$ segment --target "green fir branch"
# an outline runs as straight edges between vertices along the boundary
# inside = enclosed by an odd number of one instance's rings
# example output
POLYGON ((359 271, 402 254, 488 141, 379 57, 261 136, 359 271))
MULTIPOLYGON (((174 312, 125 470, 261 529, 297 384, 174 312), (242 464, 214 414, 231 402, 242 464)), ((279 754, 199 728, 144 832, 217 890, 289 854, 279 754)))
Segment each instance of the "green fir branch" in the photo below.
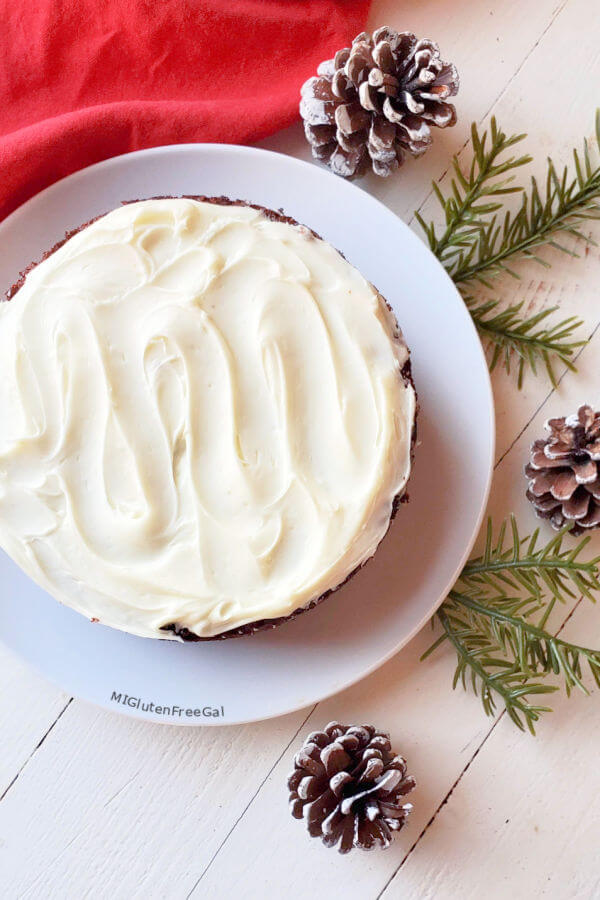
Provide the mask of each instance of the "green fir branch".
MULTIPOLYGON (((531 179, 529 192, 524 192, 520 208, 514 216, 507 212, 500 223, 494 215, 478 229, 468 249, 456 258, 450 272, 454 282, 463 283, 476 280, 489 287, 489 278, 500 272, 507 272, 515 278, 520 277, 507 263, 515 257, 533 259, 548 268, 548 263, 533 252, 541 246, 546 245, 574 257, 579 255, 555 239, 556 234, 564 233, 581 239, 588 244, 594 244, 593 239, 578 227, 583 221, 600 219, 600 165, 593 167, 588 142, 584 140, 581 154, 573 149, 573 172, 566 165, 560 173, 550 158, 548 162, 544 188, 540 189, 535 178, 531 179)), ((600 111, 597 111, 595 126, 597 148, 600 148, 600 111)))
POLYGON ((452 267, 459 262, 482 228, 482 217, 496 212, 502 208, 502 201, 495 199, 505 195, 522 191, 521 187, 513 186, 514 176, 508 174, 531 162, 533 158, 527 155, 500 160, 503 154, 526 137, 524 133, 508 137, 498 128, 495 118, 492 118, 488 149, 488 132, 479 135, 475 122, 471 127, 471 142, 473 157, 468 174, 463 173, 457 156, 453 156, 452 165, 454 176, 450 182, 451 194, 445 198, 436 182, 431 183, 434 193, 444 212, 446 228, 439 238, 434 223, 427 225, 418 212, 414 215, 425 233, 432 251, 452 275, 452 267))
POLYGON ((544 324, 559 307, 551 307, 528 316, 522 314, 523 303, 513 304, 503 309, 498 309, 498 301, 491 300, 477 301, 471 297, 464 297, 465 301, 480 335, 487 343, 490 371, 494 370, 500 361, 510 374, 512 362, 516 359, 518 388, 522 387, 526 366, 536 375, 538 364, 543 365, 553 386, 557 386, 555 366, 558 361, 575 372, 573 360, 576 351, 587 342, 573 339, 574 332, 584 324, 580 318, 570 317, 549 325, 544 324))
POLYGON ((498 649, 481 634, 473 634, 473 627, 461 627, 448 615, 445 606, 436 613, 444 630, 444 637, 454 646, 458 661, 453 683, 454 689, 460 681, 466 691, 470 685, 474 693, 480 696, 486 716, 494 716, 497 710, 496 697, 500 699, 513 722, 522 730, 526 727, 535 734, 535 726, 542 713, 551 711, 551 707, 535 705, 529 702, 528 698, 537 695, 554 692, 557 687, 530 679, 526 685, 518 666, 502 658, 494 659, 493 654, 498 649))
POLYGON ((598 571, 600 556, 586 561, 580 558, 590 539, 588 535, 572 547, 564 549, 564 539, 567 531, 558 532, 544 546, 539 546, 539 528, 526 538, 520 538, 517 522, 513 514, 508 521, 502 521, 495 539, 492 520, 488 518, 485 545, 482 555, 470 559, 463 569, 457 583, 462 593, 478 592, 492 590, 499 595, 505 595, 507 591, 523 590, 535 599, 541 599, 545 590, 557 598, 574 598, 581 594, 593 601, 595 592, 600 591, 600 577, 598 571))
POLYGON ((509 523, 503 522, 495 539, 491 520, 488 525, 484 552, 467 563, 445 603, 436 615, 444 631, 423 657, 448 640, 458 655, 453 687, 460 683, 480 696, 486 714, 495 715, 497 701, 501 701, 511 719, 519 728, 534 731, 541 714, 551 709, 535 703, 535 697, 557 691, 561 682, 569 696, 574 687, 586 693, 584 670, 600 685, 600 651, 573 644, 549 632, 545 626, 556 603, 582 595, 592 600, 600 589, 600 557, 581 559, 589 540, 587 536, 571 548, 564 548, 564 530, 542 546, 538 546, 539 530, 526 538, 520 537, 516 521, 512 516, 509 523))
MULTIPOLYGON (((480 135, 475 123, 471 128, 472 163, 464 173, 457 156, 453 157, 450 187, 446 196, 435 182, 432 187, 444 214, 444 226, 440 229, 415 214, 431 249, 456 283, 490 352, 490 369, 500 362, 510 372, 512 359, 516 359, 519 387, 528 368, 535 374, 539 363, 556 385, 555 364, 561 363, 572 369, 574 352, 587 341, 572 339, 582 322, 574 317, 547 322, 557 307, 526 317, 522 304, 513 304, 501 310, 496 299, 474 300, 467 290, 474 281, 490 289, 493 277, 505 272, 518 279, 512 261, 521 258, 533 259, 546 267, 550 264, 536 252, 545 245, 574 257, 577 253, 556 239, 562 233, 594 245, 593 239, 580 227, 587 220, 600 218, 600 165, 594 166, 588 141, 584 141, 582 151, 573 150, 573 168, 560 171, 549 158, 543 189, 533 177, 529 189, 514 183, 515 172, 532 161, 531 156, 506 154, 526 136, 519 134, 507 137, 492 118, 490 130, 480 135), (506 194, 522 194, 519 210, 514 214, 505 208, 506 194)), ((600 110, 596 115, 596 143, 600 149, 600 110)))

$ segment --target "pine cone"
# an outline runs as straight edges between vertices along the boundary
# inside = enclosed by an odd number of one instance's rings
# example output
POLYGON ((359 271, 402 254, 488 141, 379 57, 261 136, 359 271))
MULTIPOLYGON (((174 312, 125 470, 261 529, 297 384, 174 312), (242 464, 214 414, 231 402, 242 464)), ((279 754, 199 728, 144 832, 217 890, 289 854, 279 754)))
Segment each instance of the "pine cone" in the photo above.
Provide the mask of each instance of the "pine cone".
POLYGON ((524 471, 529 480, 528 499, 533 503, 537 516, 548 520, 557 531, 572 522, 571 534, 577 535, 600 525, 600 473, 598 469, 600 458, 600 415, 587 405, 582 405, 575 415, 547 420, 545 427, 550 435, 545 439, 536 440, 531 446, 530 461, 524 471))
POLYGON ((412 804, 400 802, 415 786, 415 779, 406 775, 406 761, 401 757, 393 755, 388 734, 377 731, 372 725, 346 726, 332 721, 323 730, 309 734, 302 748, 295 756, 295 770, 288 778, 291 812, 296 819, 305 818, 311 837, 321 837, 327 847, 338 845, 339 852, 346 853, 353 848, 371 849, 378 844, 384 848, 389 846, 393 832, 401 829, 412 809, 412 804))
POLYGON ((300 112, 304 120, 305 132, 315 158, 327 162, 335 174, 350 178, 365 172, 370 164, 377 175, 387 176, 404 161, 405 151, 417 157, 425 152, 432 141, 430 126, 447 127, 456 123, 456 107, 445 101, 459 92, 459 78, 455 66, 442 61, 438 45, 430 40, 419 40, 409 32, 398 33, 385 25, 371 35, 365 32, 357 36, 350 47, 337 52, 334 59, 320 63, 317 77, 312 77, 303 85, 300 112))

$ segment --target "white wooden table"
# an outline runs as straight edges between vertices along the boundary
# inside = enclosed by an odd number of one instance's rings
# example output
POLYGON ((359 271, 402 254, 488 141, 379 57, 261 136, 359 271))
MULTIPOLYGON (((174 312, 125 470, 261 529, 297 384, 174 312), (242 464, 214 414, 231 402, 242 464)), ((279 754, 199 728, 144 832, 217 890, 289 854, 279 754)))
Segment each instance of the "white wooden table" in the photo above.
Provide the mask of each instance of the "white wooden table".
MULTIPOLYGON (((402 653, 365 681, 317 706, 273 721, 241 727, 186 729, 135 722, 66 696, 0 649, 0 897, 5 898, 282 898, 472 898, 600 898, 600 765, 600 706, 597 698, 553 696, 555 712, 541 723, 537 739, 519 733, 503 714, 487 720, 474 696, 452 691, 453 653, 446 647, 424 664, 418 658, 431 639, 427 632, 417 637, 402 653), (332 720, 372 721, 389 730, 418 780, 413 818, 389 851, 343 857, 308 838, 303 825, 288 816, 285 780, 294 752, 304 734, 332 720)), ((537 157, 540 172, 546 153, 565 160, 572 145, 592 130, 595 105, 600 104, 600 12, 597 0, 381 0, 374 2, 370 25, 387 24, 438 40, 445 56, 455 61, 462 75, 458 127, 440 132, 430 153, 388 180, 363 184, 409 222, 416 208, 431 212, 430 180, 443 178, 451 153, 463 149, 471 120, 484 124, 495 114, 506 131, 529 131, 528 149, 537 157)), ((497 465, 490 509, 497 519, 514 510, 525 528, 535 523, 524 498, 522 469, 528 446, 548 416, 573 411, 584 400, 600 404, 600 252, 580 246, 582 259, 554 258, 551 271, 525 266, 521 283, 500 281, 498 295, 523 300, 532 310, 554 303, 583 317, 592 340, 578 358, 579 375, 566 374, 554 392, 544 378, 528 378, 521 393, 503 372, 493 374, 498 423, 497 465)), ((584 599, 560 610, 568 636, 600 647, 600 611, 584 599)), ((305 158, 309 156, 299 125, 263 143, 266 147, 305 158)))

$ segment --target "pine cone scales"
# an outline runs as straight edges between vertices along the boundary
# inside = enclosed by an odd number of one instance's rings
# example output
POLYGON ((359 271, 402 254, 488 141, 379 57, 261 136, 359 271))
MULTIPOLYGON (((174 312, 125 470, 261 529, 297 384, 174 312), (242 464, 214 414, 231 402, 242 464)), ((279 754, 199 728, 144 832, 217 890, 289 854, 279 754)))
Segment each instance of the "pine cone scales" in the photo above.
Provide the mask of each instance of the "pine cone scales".
POLYGON ((295 818, 306 820, 311 837, 321 837, 327 847, 337 846, 340 852, 345 853, 354 848, 371 849, 378 844, 384 848, 390 845, 392 832, 401 830, 412 808, 412 803, 402 803, 402 798, 415 787, 415 779, 406 775, 406 761, 392 753, 389 736, 370 726, 347 726, 331 721, 324 730, 311 733, 295 757, 295 768, 288 780, 291 811, 295 818))
POLYGON ((545 427, 549 434, 548 438, 537 440, 532 444, 529 462, 524 471, 529 481, 528 498, 532 503, 538 516, 548 520, 557 531, 572 522, 571 534, 580 535, 586 530, 600 526, 600 413, 596 413, 590 406, 582 405, 576 415, 548 420, 545 427))
POLYGON ((340 50, 333 59, 319 65, 317 76, 303 84, 300 111, 304 121, 306 135, 315 157, 327 162, 335 173, 349 178, 361 174, 371 165, 377 175, 387 176, 404 161, 405 151, 415 156, 423 154, 432 142, 430 126, 444 127, 456 124, 455 106, 445 101, 458 93, 459 79, 455 66, 442 61, 438 45, 429 40, 418 40, 414 34, 398 32, 383 26, 370 35, 364 31, 355 38, 351 47, 340 50))

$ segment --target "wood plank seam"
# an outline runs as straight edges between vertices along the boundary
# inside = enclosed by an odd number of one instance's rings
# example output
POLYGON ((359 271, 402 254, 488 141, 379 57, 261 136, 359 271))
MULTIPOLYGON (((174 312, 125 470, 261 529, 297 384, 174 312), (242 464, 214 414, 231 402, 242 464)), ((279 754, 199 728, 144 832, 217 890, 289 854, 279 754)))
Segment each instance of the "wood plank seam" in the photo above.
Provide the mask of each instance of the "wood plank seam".
MULTIPOLYGON (((375 900, 381 900, 387 889, 434 822, 438 815, 446 804, 477 756, 491 737, 497 726, 506 714, 506 710, 502 710, 494 721, 491 727, 469 760, 464 767, 448 792, 441 802, 408 851, 389 878, 375 900)), ((555 632, 555 636, 559 637, 583 601, 583 594, 576 601, 562 622, 560 626, 555 632)))
POLYGON ((267 782, 274 770, 313 714, 317 708, 319 704, 315 703, 285 747, 279 755, 236 820, 231 827, 214 853, 190 891, 186 896, 185 900, 188 900, 194 893, 215 859, 260 792, 265 783, 267 782))
MULTIPOLYGON (((497 461, 494 467, 494 472, 507 456, 538 414, 539 414, 559 388, 563 380, 568 373, 573 374, 566 366, 557 381, 557 388, 552 387, 548 393, 533 412, 527 422, 521 429, 509 446, 497 461)), ((572 362, 575 364, 580 356, 586 348, 588 343, 592 340, 600 327, 600 320, 592 330, 585 345, 581 347, 573 357, 572 362)))
MULTIPOLYGON (((383 895, 387 888, 434 821, 440 811, 447 802, 480 751, 491 735, 497 725, 506 713, 503 709, 494 720, 491 727, 475 750, 470 758, 432 816, 381 891, 377 896, 377 900, 383 895)), ((215 852, 192 889, 185 899, 189 900, 213 862, 268 780, 277 763, 275 763, 215 852)), ((533 420, 548 402, 557 390, 569 370, 565 369, 557 381, 557 388, 552 388, 530 417, 510 446, 494 466, 495 471, 509 455, 519 439, 533 420)), ((555 633, 559 635, 573 614, 583 598, 579 597, 555 633)), ((320 705, 316 704, 298 730, 296 735, 320 705)), ((590 333, 590 341, 600 327, 599 321, 590 333)), ((574 358, 574 362, 584 350, 585 346, 577 352, 574 358)), ((283 756, 294 739, 288 745, 279 757, 279 761, 283 756)))
MULTIPOLYGON (((502 710, 487 733, 482 740, 450 789, 430 819, 377 896, 376 900, 380 900, 386 890, 432 824, 441 810, 445 805, 476 757, 490 737, 495 728, 507 712, 502 710)), ((569 370, 565 368, 557 383, 557 388, 552 388, 533 413, 527 422, 505 452, 495 464, 494 469, 495 471, 509 454, 525 431, 557 390, 569 370)), ((556 636, 559 636, 583 600, 583 596, 579 596, 556 632, 556 636)), ((594 336, 600 326, 600 321, 591 332, 589 340, 594 336)), ((585 345, 575 355, 574 362, 585 349, 585 345)))
MULTIPOLYGON (((40 883, 44 881, 47 871, 51 869, 61 857, 65 855, 69 849, 84 833, 90 829, 91 825, 89 823, 77 831, 59 852, 56 856, 46 863, 43 868, 22 894, 19 894, 17 900, 26 900, 27 897, 32 897, 36 900, 42 896, 36 889, 40 883)), ((83 897, 88 896, 94 888, 90 888, 82 898, 78 898, 78 900, 83 900, 83 897)))
MULTIPOLYGON (((478 119, 477 123, 480 127, 491 113, 505 94, 509 87, 520 72, 525 64, 552 26, 569 1, 570 0, 563 0, 562 4, 558 7, 545 28, 538 38, 532 45, 519 64, 516 70, 504 85, 489 107, 485 114, 478 119)), ((421 212, 423 208, 433 195, 433 189, 430 188, 423 200, 409 219, 407 225, 412 226, 415 221, 415 216, 417 212, 421 212)), ((437 184, 441 184, 452 169, 449 165, 442 173, 437 180, 437 184)), ((455 155, 460 158, 463 152, 470 145, 470 139, 467 139, 455 155)))
MULTIPOLYGON (((502 711, 481 743, 475 750, 473 754, 427 824, 409 850, 378 896, 381 897, 397 873, 411 854, 446 803, 479 752, 504 714, 502 711)), ((276 766, 306 723, 316 710, 319 704, 315 704, 290 741, 283 750, 230 830, 221 843, 187 897, 192 895, 214 860, 257 796, 276 766)), ((0 802, 6 795, 64 713, 73 702, 71 697, 57 717, 44 734, 0 798, 0 802)), ((525 425, 502 456, 495 465, 495 469, 502 463, 524 432, 555 392, 553 387, 532 414, 525 425)), ((581 601, 581 597, 568 614, 557 633, 561 632, 581 601)), ((590 334, 590 339, 595 335, 600 325, 599 321, 590 334)), ((558 380, 559 386, 569 370, 566 368, 558 380)), ((585 348, 581 348, 573 359, 576 360, 585 348)))
MULTIPOLYGON (((317 709, 319 704, 315 704, 304 721, 271 768, 244 809, 215 852, 187 897, 192 895, 214 860, 257 796, 274 769, 302 728, 317 709)), ((397 873, 404 864, 434 820, 441 809, 448 801, 450 796, 489 737, 494 727, 504 715, 504 710, 494 722, 494 724, 465 766, 429 821, 395 871, 397 873)), ((524 432, 550 399, 554 393, 556 389, 552 388, 535 410, 508 448, 495 464, 495 470, 503 462, 524 432)), ((6 795, 21 773, 72 702, 74 698, 70 698, 57 717, 42 737, 0 798, 0 802, 6 795)), ((560 632, 577 607, 579 600, 570 612, 557 633, 560 632)), ((558 380, 559 386, 569 370, 565 368, 558 380)), ((590 333, 590 341, 600 326, 599 321, 590 333)), ((384 892, 395 876, 394 873, 387 882, 379 896, 384 892)), ((574 357, 575 362, 585 348, 581 348, 574 357)))
POLYGON ((483 739, 461 771, 456 779, 434 812, 396 868, 389 877, 381 890, 376 896, 375 900, 380 900, 383 896, 400 870, 418 845, 430 827, 434 822, 441 809, 447 804, 452 794, 466 773, 496 727, 499 723, 503 716, 505 711, 502 711, 493 722, 489 730, 483 739))
MULTIPOLYGON (((556 11, 553 15, 553 17, 549 24, 540 37, 533 46, 528 54, 524 58, 522 62, 519 66, 517 70, 512 77, 505 87, 505 89, 500 93, 498 97, 494 103, 490 108, 490 111, 485 115, 489 115, 489 113, 494 107, 496 102, 498 102, 501 97, 505 94, 505 90, 508 85, 514 78, 516 74, 520 71, 526 60, 531 54, 535 48, 540 42, 543 36, 556 18, 559 13, 565 8, 566 2, 556 10, 556 11)), ((542 402, 538 407, 538 408, 533 414, 530 418, 528 422, 524 427, 519 433, 513 442, 505 453, 504 452, 501 458, 500 458, 496 464, 496 466, 498 466, 508 454, 521 435, 522 435, 524 431, 529 425, 533 419, 544 406, 553 394, 552 390, 548 395, 542 402)), ((66 706, 48 729, 47 729, 46 733, 40 742, 37 746, 32 752, 32 753, 28 759, 23 765, 15 777, 2 796, 4 796, 6 793, 10 788, 22 770, 29 760, 34 754, 45 738, 53 728, 56 723, 58 720, 66 710, 66 706)), ((217 853, 219 853, 222 846, 224 846, 229 836, 237 825, 237 821, 233 826, 229 833, 220 846, 213 857, 213 859, 216 857, 217 853)), ((567 622, 571 615, 573 615, 574 611, 577 607, 578 603, 573 609, 561 627, 561 631, 564 625, 567 622)), ((246 808, 247 809, 253 801, 253 800, 258 794, 258 793, 261 789, 262 785, 261 785, 252 799, 246 808)), ((305 721, 305 722, 309 720, 308 719, 316 709, 318 705, 318 703, 309 714, 309 715, 305 721)), ((474 754, 464 771, 466 771, 466 770, 471 763, 475 757, 476 754, 474 754)), ((424 832, 423 832, 416 841, 414 847, 419 842, 421 837, 424 832)), ((211 859, 211 860, 205 870, 203 870, 206 872, 211 864, 213 860, 211 859)), ((562 379, 566 373, 566 371, 565 371, 559 380, 559 384, 562 380, 562 379)), ((443 177, 447 174, 447 172, 441 176, 440 181, 441 181, 443 177)), ((495 728, 495 725, 499 719, 493 724, 492 729, 495 728)), ((282 756, 284 755, 287 749, 287 748, 283 750, 282 756)), ((596 327, 592 333, 593 335, 597 329, 598 325, 596 327)), ((244 810, 244 811, 240 817, 240 820, 244 814, 246 810, 244 810)), ((454 788, 453 787, 447 796, 449 797, 451 792, 454 788)), ((433 821, 433 818, 437 815, 437 811, 433 817, 431 821, 433 821)), ((202 878, 204 874, 204 872, 203 872, 200 878, 202 878)), ((444 800, 440 806, 441 809, 442 804, 443 806, 444 800)), ((483 741, 480 746, 480 747, 483 746, 483 741)), ((422 208, 423 203, 422 205, 418 208, 422 208)), ((297 735, 300 730, 299 728, 297 733, 297 735)), ((267 775, 267 780, 269 777, 269 775, 267 775)), ((463 145, 467 147, 467 144, 463 145)), ((480 748, 478 748, 477 752, 478 752, 480 748)), ((410 852, 408 853, 412 852, 412 847, 410 852)), ((403 864, 404 860, 401 864, 402 866, 403 864)), ((195 886, 192 890, 192 892, 195 888, 195 886)), ((576 355, 579 356, 579 353, 576 355)), ((461 776, 459 776, 459 780, 461 776)), ((385 891, 386 887, 384 887, 385 891)), ((425 200, 424 203, 426 202, 425 200)), ((69 705, 68 703, 67 706, 69 705)), ((304 722, 303 725, 305 724, 304 722)), ((486 739, 487 741, 487 736, 486 739)), ((289 743, 288 746, 289 748, 289 743)), ((439 812, 439 807, 438 810, 439 812)), ((426 828, 428 827, 427 825, 426 828)), ((88 893, 87 891, 86 894, 88 893)), ((192 893, 191 891, 190 894, 192 893)))
POLYGON ((56 718, 47 729, 29 755, 23 763, 0 797, 0 802, 4 799, 23 771, 33 758, 48 736, 73 701, 73 696, 67 702, 56 718))
POLYGON ((503 97, 512 83, 519 74, 528 60, 535 51, 548 32, 552 27, 558 17, 563 11, 570 0, 563 0, 556 9, 546 26, 537 39, 523 58, 521 62, 505 84, 500 93, 490 106, 480 121, 480 123, 488 117, 493 109, 503 97))
MULTIPOLYGON (((499 715, 490 729, 465 766, 447 794, 438 807, 431 818, 389 879, 377 898, 379 900, 425 834, 435 820, 440 811, 447 802, 478 754, 490 737, 496 726, 505 715, 505 709, 499 715)), ((528 421, 495 465, 494 470, 506 459, 522 435, 557 390, 569 370, 566 368, 558 380, 557 388, 552 388, 530 417, 528 421)), ((556 632, 556 636, 560 635, 583 600, 583 596, 579 596, 556 632)), ((600 326, 600 321, 594 328, 590 336, 591 341, 600 326)), ((575 354, 574 361, 583 353, 585 346, 575 354)))
POLYGON ((140 775, 141 769, 138 769, 133 776, 132 776, 103 804, 103 808, 107 807, 136 780, 139 775, 140 775))

